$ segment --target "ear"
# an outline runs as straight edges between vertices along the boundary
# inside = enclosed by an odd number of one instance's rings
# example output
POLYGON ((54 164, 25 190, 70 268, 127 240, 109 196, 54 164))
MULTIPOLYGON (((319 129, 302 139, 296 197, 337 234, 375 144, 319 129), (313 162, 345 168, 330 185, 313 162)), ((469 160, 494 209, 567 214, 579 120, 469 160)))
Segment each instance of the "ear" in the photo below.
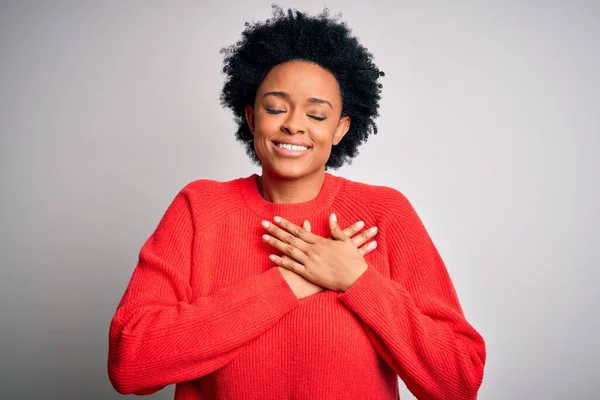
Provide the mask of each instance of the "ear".
POLYGON ((335 132, 333 139, 333 144, 334 146, 340 143, 341 141, 348 131, 350 127, 351 120, 349 116, 345 116, 341 117, 335 132))
POLYGON ((249 105, 246 105, 245 110, 245 115, 246 121, 249 127, 252 134, 253 136, 254 134, 255 123, 254 112, 254 108, 249 105))

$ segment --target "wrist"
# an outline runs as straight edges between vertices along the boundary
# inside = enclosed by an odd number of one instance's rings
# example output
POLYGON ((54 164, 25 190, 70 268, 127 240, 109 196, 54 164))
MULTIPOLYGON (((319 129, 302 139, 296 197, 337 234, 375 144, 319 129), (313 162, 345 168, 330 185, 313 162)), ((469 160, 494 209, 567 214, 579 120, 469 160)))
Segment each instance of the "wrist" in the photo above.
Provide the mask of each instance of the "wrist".
POLYGON ((368 269, 368 264, 364 261, 360 266, 353 270, 354 273, 352 275, 348 282, 341 291, 344 292, 348 291, 368 269))

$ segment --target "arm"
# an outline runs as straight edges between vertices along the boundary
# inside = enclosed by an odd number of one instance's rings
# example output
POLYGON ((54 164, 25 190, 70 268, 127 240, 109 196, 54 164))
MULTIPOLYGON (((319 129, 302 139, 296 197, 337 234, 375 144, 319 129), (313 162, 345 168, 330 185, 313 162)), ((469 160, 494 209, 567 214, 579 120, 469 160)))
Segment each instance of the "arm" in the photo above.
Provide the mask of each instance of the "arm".
POLYGON ((110 325, 108 371, 111 382, 117 391, 123 394, 150 394, 170 384, 192 380, 221 368, 234 357, 238 348, 263 333, 298 305, 298 301, 276 267, 262 274, 247 278, 210 296, 193 299, 189 279, 194 258, 195 228, 188 195, 185 188, 173 201, 153 234, 142 247, 138 263, 110 325))
POLYGON ((398 200, 390 212, 389 218, 382 227, 381 236, 385 233, 391 278, 387 278, 371 267, 359 278, 349 290, 339 296, 340 300, 362 320, 377 351, 406 384, 409 390, 419 399, 475 399, 482 381, 486 352, 483 339, 466 320, 447 271, 435 247, 415 211, 404 197, 396 195, 398 200))

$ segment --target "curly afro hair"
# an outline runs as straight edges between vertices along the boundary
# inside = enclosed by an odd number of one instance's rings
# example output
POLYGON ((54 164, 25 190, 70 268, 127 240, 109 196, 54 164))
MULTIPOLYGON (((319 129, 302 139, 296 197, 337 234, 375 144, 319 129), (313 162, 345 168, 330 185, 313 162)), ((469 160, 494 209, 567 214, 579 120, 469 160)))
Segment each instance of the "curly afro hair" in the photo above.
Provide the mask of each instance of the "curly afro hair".
POLYGON ((374 120, 377 116, 382 85, 376 81, 385 74, 374 65, 372 54, 358 42, 357 38, 351 35, 351 31, 345 23, 339 21, 339 16, 330 17, 327 8, 318 16, 312 17, 302 12, 288 9, 287 15, 279 6, 273 6, 273 17, 263 22, 247 23, 242 35, 242 39, 235 44, 220 51, 224 56, 223 73, 227 76, 220 98, 222 106, 232 109, 237 126, 236 138, 246 146, 246 152, 256 164, 260 165, 260 160, 254 150, 253 136, 245 119, 245 105, 253 106, 258 87, 269 71, 276 65, 293 60, 301 60, 317 64, 331 72, 338 81, 342 99, 342 115, 351 117, 350 129, 341 142, 333 148, 325 167, 336 169, 351 161, 358 153, 358 146, 367 140, 369 135, 378 133, 374 120))

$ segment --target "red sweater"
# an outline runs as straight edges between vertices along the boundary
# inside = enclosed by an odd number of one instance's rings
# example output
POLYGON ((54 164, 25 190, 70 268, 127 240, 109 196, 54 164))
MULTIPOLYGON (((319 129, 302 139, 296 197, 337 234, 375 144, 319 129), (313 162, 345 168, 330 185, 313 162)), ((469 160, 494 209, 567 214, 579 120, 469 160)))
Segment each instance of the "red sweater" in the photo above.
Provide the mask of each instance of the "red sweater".
POLYGON ((402 194, 391 188, 361 184, 327 173, 320 194, 310 202, 291 204, 268 203, 258 192, 255 175, 226 182, 201 180, 190 183, 175 197, 157 228, 142 247, 136 268, 110 325, 108 371, 111 382, 119 393, 149 394, 176 383, 175 399, 399 399, 397 375, 419 399, 474 399, 482 380, 486 353, 483 339, 466 320, 445 266, 414 209, 402 194), (275 249, 261 240, 261 221, 279 215, 299 225, 308 218, 315 234, 329 237, 328 216, 335 211, 342 229, 359 220, 379 229, 377 250, 365 256, 369 268, 346 293, 324 291, 299 301, 268 257, 275 249))

